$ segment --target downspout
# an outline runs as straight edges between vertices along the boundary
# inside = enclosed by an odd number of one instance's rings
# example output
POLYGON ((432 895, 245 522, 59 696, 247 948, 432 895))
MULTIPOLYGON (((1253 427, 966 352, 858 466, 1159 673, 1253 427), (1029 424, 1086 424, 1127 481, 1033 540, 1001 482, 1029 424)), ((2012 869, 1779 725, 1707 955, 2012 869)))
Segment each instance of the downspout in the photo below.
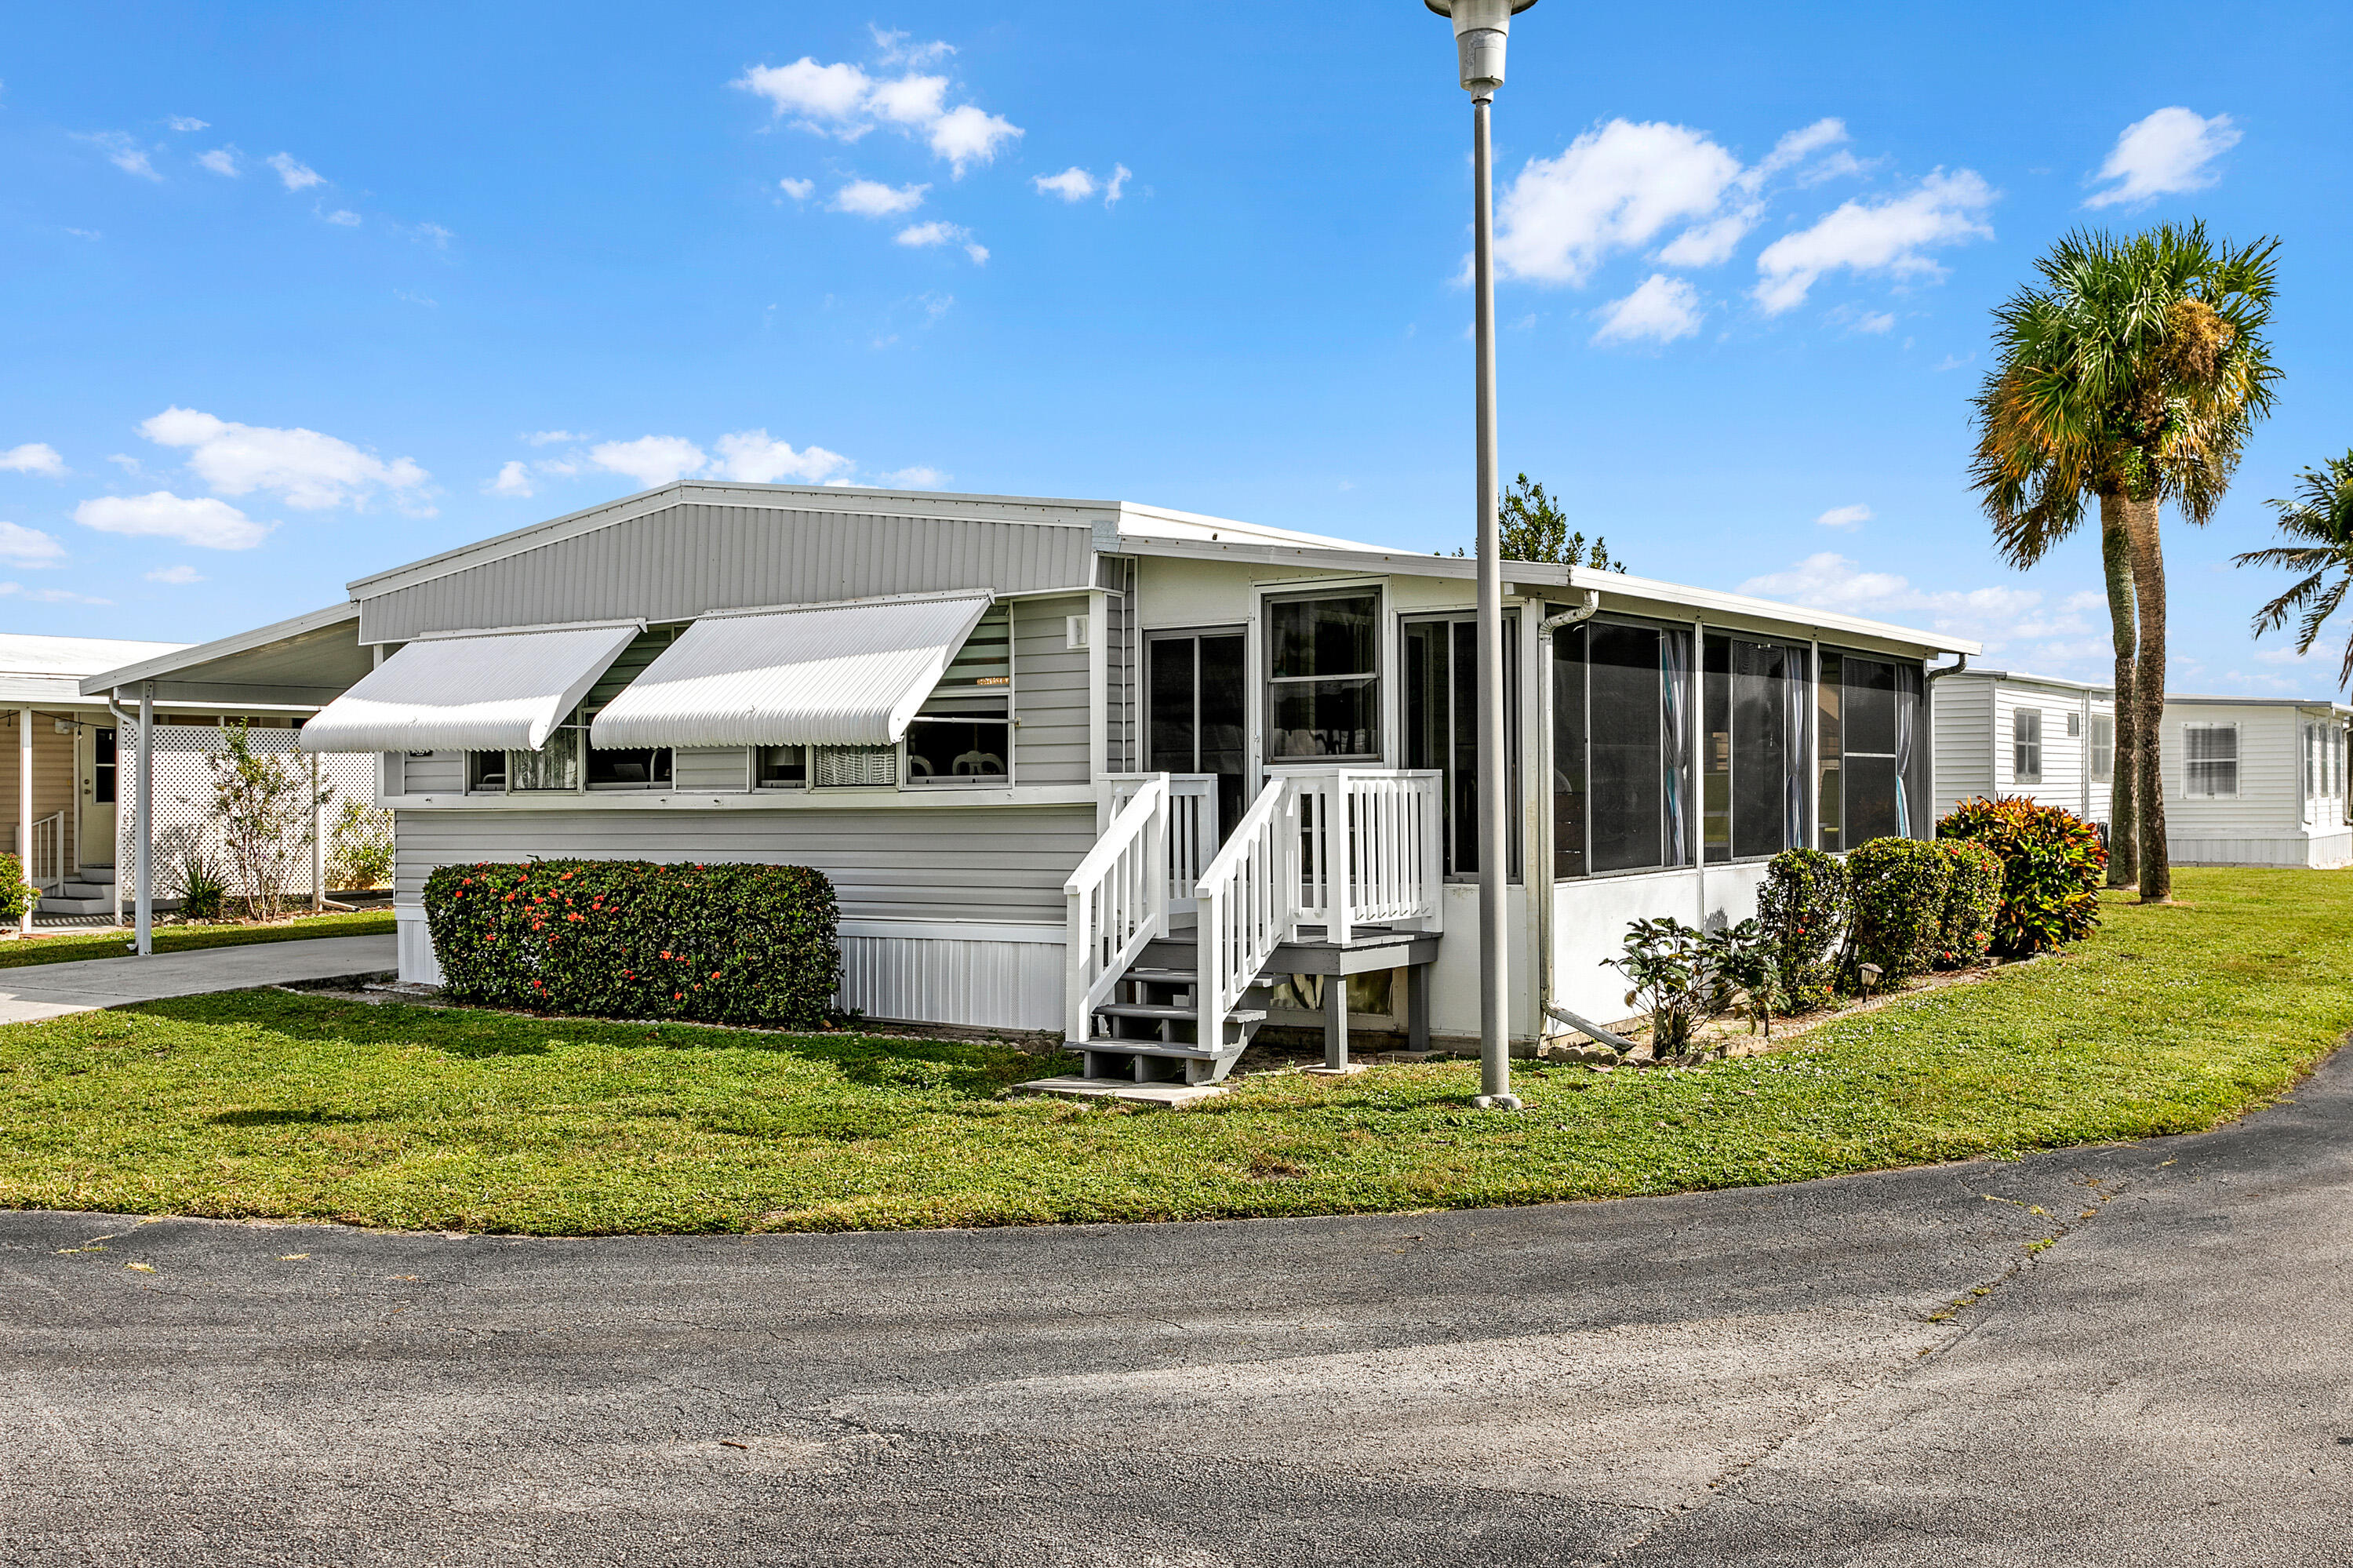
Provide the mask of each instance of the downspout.
POLYGON ((1556 866, 1555 814, 1549 796, 1554 768, 1554 714, 1551 638, 1557 630, 1589 620, 1600 608, 1599 591, 1588 588, 1581 606, 1537 621, 1538 669, 1528 673, 1539 689, 1539 733, 1535 749, 1539 765, 1530 770, 1544 798, 1538 813, 1538 863, 1527 868, 1526 886, 1542 890, 1536 903, 1538 1005, 1537 1047, 1541 1051, 1547 1020, 1562 1022, 1618 1049, 1626 1049, 1626 1043, 1557 1008, 1554 1002, 1556 866))
MULTIPOLYGON (((1963 673, 1968 667, 1969 654, 1959 653, 1955 663, 1942 669, 1925 669, 1921 723, 1928 750, 1930 780, 1929 798, 1925 806, 1931 822, 1936 820, 1937 796, 1936 732, 1934 714, 1934 683, 1945 677, 1963 673)), ((1999 758, 1998 691, 1989 689, 1989 791, 1998 796, 1998 768, 1999 758)), ((2088 733, 2084 738, 2088 747, 2088 733)))

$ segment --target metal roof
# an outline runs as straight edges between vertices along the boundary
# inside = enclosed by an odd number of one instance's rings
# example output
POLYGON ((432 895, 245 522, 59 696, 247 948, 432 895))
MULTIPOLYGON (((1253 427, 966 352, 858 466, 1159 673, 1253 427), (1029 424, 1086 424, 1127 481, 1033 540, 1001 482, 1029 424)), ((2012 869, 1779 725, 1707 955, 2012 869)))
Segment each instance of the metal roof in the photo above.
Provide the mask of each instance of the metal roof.
POLYGON ((884 745, 897 742, 994 598, 985 591, 715 614, 698 620, 593 720, 590 745, 599 748, 780 745, 884 745))
POLYGON ((185 645, 169 642, 0 633, 0 705, 26 703, 76 703, 81 680, 133 660, 171 654, 185 645))
POLYGON ((321 752, 461 749, 537 750, 643 627, 641 622, 627 622, 428 636, 403 647, 311 719, 301 735, 301 749, 321 752))

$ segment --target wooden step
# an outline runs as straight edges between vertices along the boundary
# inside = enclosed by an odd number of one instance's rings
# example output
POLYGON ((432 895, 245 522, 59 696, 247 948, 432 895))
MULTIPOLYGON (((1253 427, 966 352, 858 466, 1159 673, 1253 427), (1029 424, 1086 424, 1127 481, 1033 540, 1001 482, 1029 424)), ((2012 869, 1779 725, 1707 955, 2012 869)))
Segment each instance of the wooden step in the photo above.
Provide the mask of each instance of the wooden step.
POLYGON ((1123 976, 1123 980, 1138 980, 1157 984, 1191 986, 1198 983, 1197 969, 1167 968, 1145 965, 1137 965, 1130 968, 1123 976))
MULTIPOLYGON (((1110 1002, 1098 1005, 1094 1010, 1098 1015, 1177 1022, 1197 1022, 1199 1014, 1198 1008, 1177 1004, 1110 1002)), ((1229 1023, 1261 1023, 1267 1015, 1263 1010, 1234 1010, 1224 1015, 1229 1023)))

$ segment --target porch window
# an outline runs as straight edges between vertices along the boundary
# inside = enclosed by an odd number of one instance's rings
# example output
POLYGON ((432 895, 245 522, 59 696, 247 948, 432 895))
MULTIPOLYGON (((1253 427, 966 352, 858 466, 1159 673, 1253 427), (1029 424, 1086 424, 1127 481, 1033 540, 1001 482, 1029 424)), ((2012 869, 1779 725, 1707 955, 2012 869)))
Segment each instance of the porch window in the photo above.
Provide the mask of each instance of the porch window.
POLYGON ((1219 823, 1228 829, 1243 815, 1246 761, 1247 686, 1245 633, 1237 630, 1153 634, 1146 642, 1146 767, 1158 771, 1216 775, 1219 823))
POLYGON ((1807 842, 1806 759, 1810 747, 1810 648, 1710 634, 1704 649, 1702 777, 1704 853, 1710 863, 1767 857, 1807 842))
POLYGON ((1925 680, 1918 665, 1827 649, 1822 650, 1819 691, 1820 848, 1832 851, 1850 850, 1880 836, 1927 837, 1928 758, 1925 737, 1925 680))
POLYGON ((807 748, 797 745, 756 747, 754 780, 756 788, 764 789, 805 789, 808 783, 807 748))
POLYGON ((2113 782, 2115 763, 2115 721, 2113 715, 2094 714, 2091 721, 2091 777, 2094 782, 2108 783, 2113 782))
POLYGON ((92 800, 98 804, 113 804, 117 799, 118 756, 118 731, 111 726, 93 730, 93 761, 92 800))
POLYGON ((1691 759, 1689 699, 1693 633, 1684 628, 1598 620, 1563 630, 1552 638, 1554 875, 1559 877, 1691 864, 1689 807, 1691 759))
MULTIPOLYGON (((1441 830, 1446 874, 1469 876, 1481 870, 1478 832, 1480 762, 1477 747, 1476 617, 1450 617, 1408 622, 1403 633, 1405 694, 1404 746, 1405 768, 1441 771, 1441 830)), ((1517 673, 1516 611, 1504 612, 1504 673, 1506 749, 1510 780, 1506 799, 1518 800, 1517 673)), ((1519 835, 1514 812, 1514 827, 1506 835, 1511 850, 1508 875, 1519 874, 1519 835)))
POLYGON ((508 753, 501 750, 473 750, 466 753, 467 764, 466 789, 469 793, 503 793, 507 787, 508 770, 508 753))
POLYGON ((583 728, 575 722, 558 726, 543 746, 533 751, 512 750, 506 753, 505 782, 509 793, 548 793, 578 792, 581 782, 581 753, 584 748, 583 728))
POLYGON ((907 728, 905 738, 906 782, 911 786, 1004 786, 1011 781, 1013 750, 1011 715, 1012 661, 1009 605, 995 604, 981 615, 907 728))
POLYGON ((2042 713, 2037 709, 2020 708, 2012 712, 2013 782, 2020 784, 2040 784, 2042 774, 2042 713))
POLYGON ((2234 798, 2239 792, 2239 730, 2236 723, 2189 723, 2183 726, 2185 768, 2184 794, 2189 798, 2234 798))
POLYGON ((1377 761, 1380 758, 1378 648, 1379 595, 1374 591, 1269 600, 1267 607, 1269 705, 1267 756, 1270 762, 1331 761, 1377 761))
POLYGON ((638 634, 596 681, 571 719, 579 730, 579 744, 586 755, 585 780, 587 789, 595 791, 669 789, 673 784, 673 753, 670 747, 600 748, 590 744, 593 720, 674 643, 683 628, 677 626, 653 627, 638 634))

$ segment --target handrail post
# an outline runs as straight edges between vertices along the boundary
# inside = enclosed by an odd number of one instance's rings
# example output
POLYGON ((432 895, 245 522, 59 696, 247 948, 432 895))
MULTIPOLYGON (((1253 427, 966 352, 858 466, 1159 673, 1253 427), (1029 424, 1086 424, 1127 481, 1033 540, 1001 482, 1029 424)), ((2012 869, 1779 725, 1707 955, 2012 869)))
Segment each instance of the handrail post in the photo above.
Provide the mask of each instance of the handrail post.
POLYGON ((1076 1044, 1087 1038, 1084 1001, 1092 977, 1091 889, 1075 885, 1067 890, 1065 1040, 1076 1044))
POLYGON ((1350 940, 1353 927, 1352 910, 1356 895, 1356 839, 1349 772, 1336 768, 1333 774, 1324 825, 1326 859, 1331 885, 1327 920, 1327 939, 1343 947, 1350 940))

